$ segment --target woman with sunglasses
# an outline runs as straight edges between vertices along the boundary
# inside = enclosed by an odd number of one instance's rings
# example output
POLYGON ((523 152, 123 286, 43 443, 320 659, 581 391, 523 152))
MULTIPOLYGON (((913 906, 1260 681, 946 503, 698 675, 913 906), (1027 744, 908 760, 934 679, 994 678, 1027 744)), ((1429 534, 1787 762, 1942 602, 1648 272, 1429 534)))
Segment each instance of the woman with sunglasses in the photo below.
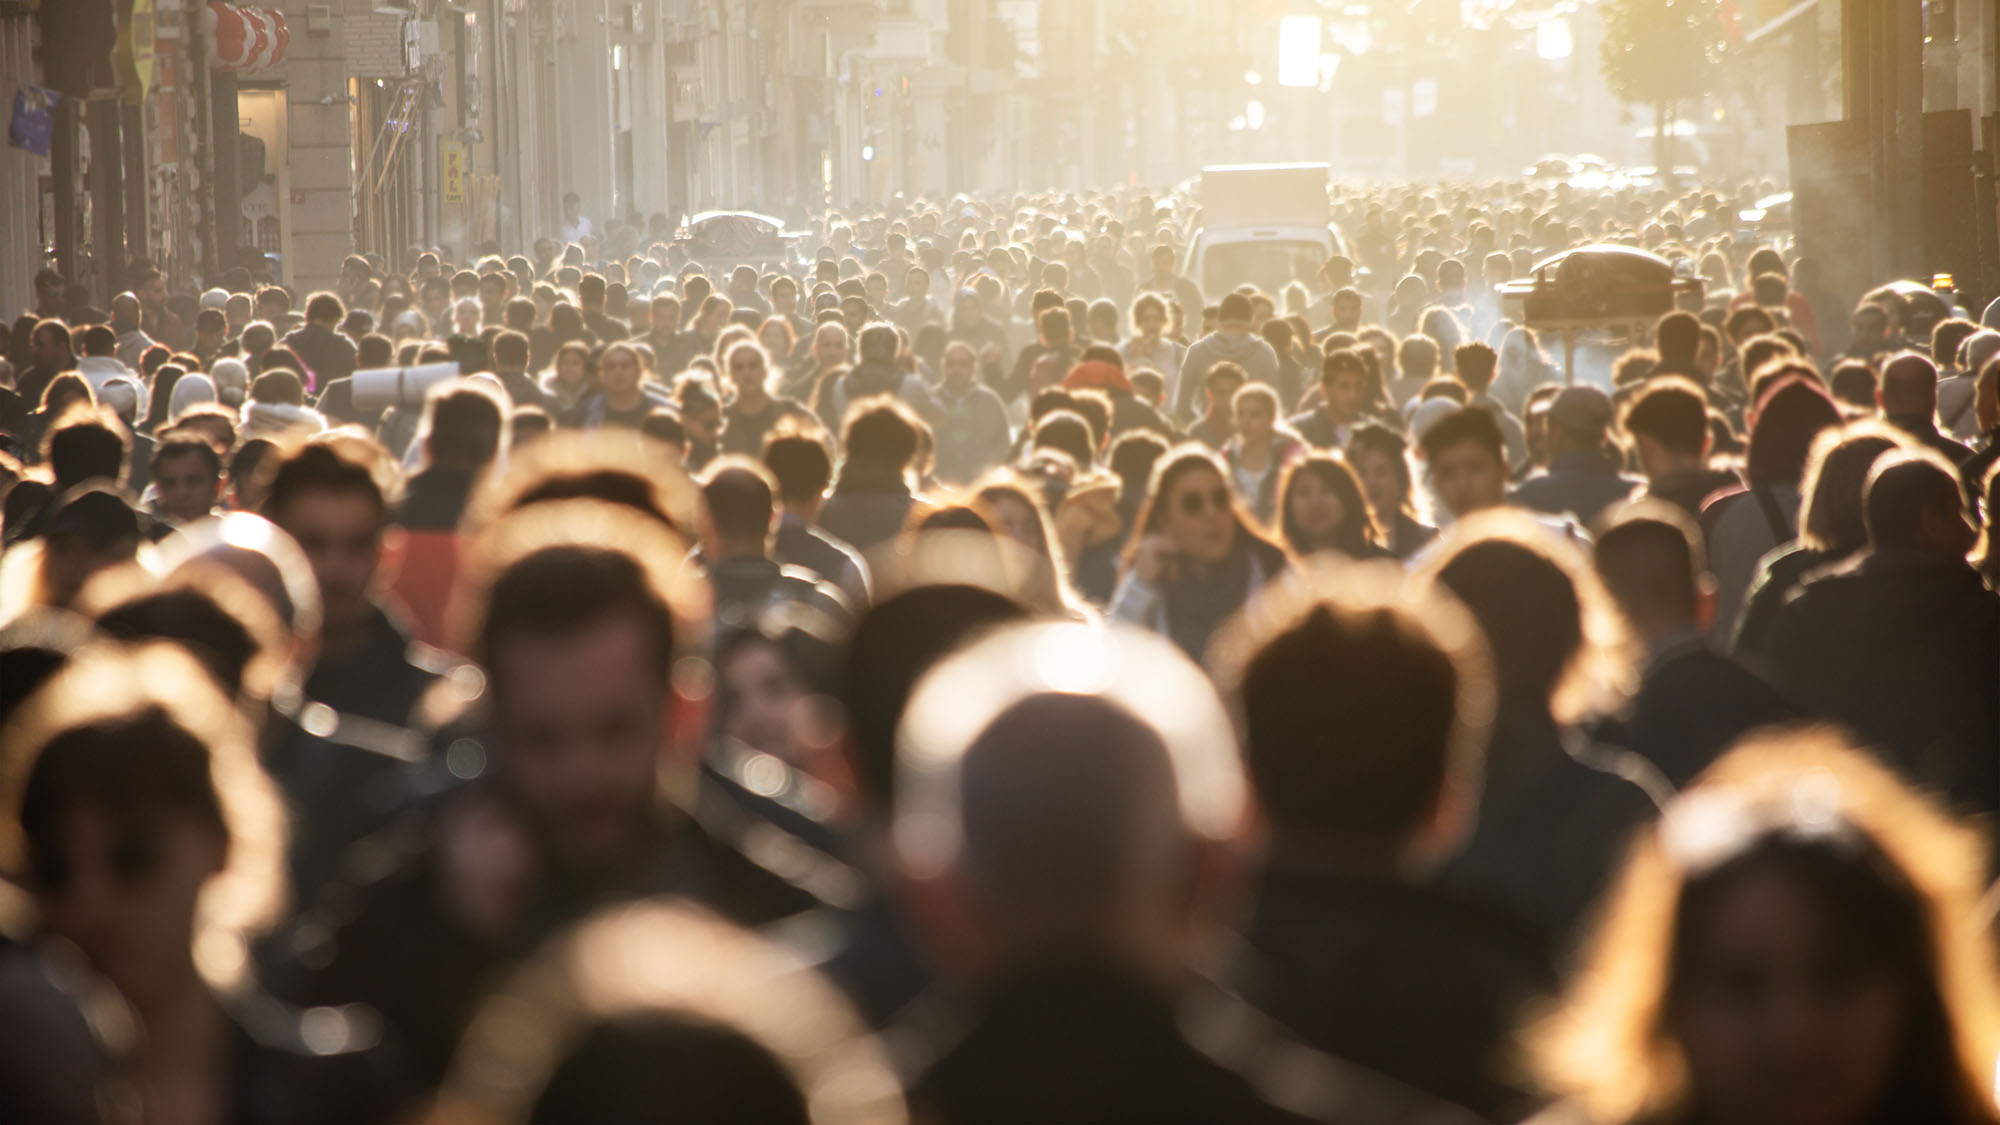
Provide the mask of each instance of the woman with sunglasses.
POLYGON ((45 944, 73 946, 94 978, 83 999, 92 1011, 122 1004, 136 1033, 113 1056, 103 1090, 147 1122, 300 1122, 377 1120, 390 1108, 379 1095, 390 1087, 368 1052, 376 1033, 350 1012, 328 1008, 300 1014, 272 1001, 251 983, 249 941, 277 918, 284 904, 287 821, 277 789, 258 761, 250 726, 199 665, 178 647, 158 643, 139 647, 107 645, 78 652, 14 714, 0 743, 0 870, 33 893, 45 944))
POLYGON ((1124 569, 1109 610, 1109 617, 1165 633, 1193 658, 1200 661, 1213 633, 1269 580, 1290 565, 1285 548, 1262 533, 1240 507, 1225 470, 1212 453, 1198 445, 1185 445, 1160 459, 1124 559, 1124 569))

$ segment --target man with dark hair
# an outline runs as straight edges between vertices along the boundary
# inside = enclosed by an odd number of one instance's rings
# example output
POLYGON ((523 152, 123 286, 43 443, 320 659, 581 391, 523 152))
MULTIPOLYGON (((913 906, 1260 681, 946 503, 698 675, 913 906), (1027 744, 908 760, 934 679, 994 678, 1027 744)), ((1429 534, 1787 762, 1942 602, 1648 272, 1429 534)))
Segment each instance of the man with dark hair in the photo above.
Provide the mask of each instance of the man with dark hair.
POLYGON ((1642 500, 1621 508, 1594 546, 1596 570, 1634 637, 1646 649, 1640 689, 1626 716, 1598 728, 1598 740, 1644 754, 1677 788, 1688 785, 1724 750, 1752 728, 1799 717, 1777 690, 1730 658, 1713 650, 1708 638, 1709 615, 1714 611, 1713 584, 1699 528, 1692 515, 1665 501, 1642 500))
POLYGON ((823 387, 822 401, 818 404, 820 419, 831 429, 843 425, 850 410, 859 402, 875 396, 892 396, 913 411, 929 425, 942 418, 942 410, 930 386, 918 375, 905 369, 899 360, 902 352, 902 339, 894 326, 885 322, 874 322, 863 328, 858 339, 858 362, 830 385, 823 387))
POLYGON ((1477 626, 1454 600, 1401 595, 1399 573, 1371 568, 1332 568, 1286 578, 1259 595, 1256 612, 1238 620, 1216 645, 1218 676, 1235 705, 1248 772, 1270 836, 1244 935, 1252 952, 1240 981, 1247 997, 1315 1048, 1375 1069, 1494 1120, 1514 1120, 1532 1108, 1532 1096, 1502 1062, 1523 1004, 1555 988, 1555 970, 1538 936, 1503 913, 1446 891, 1431 879, 1436 865, 1459 848, 1481 789, 1494 683, 1477 626))
POLYGON ((1061 378, 1075 363, 1075 326, 1059 295, 1050 290, 1041 290, 1032 295, 1031 304, 1037 339, 1021 349, 1011 372, 1002 384, 995 388, 1008 404, 1031 397, 1036 390, 1061 378), (1037 379, 1037 367, 1047 374, 1037 379))
POLYGON ((222 460, 217 450, 206 440, 192 433, 162 435, 154 451, 151 464, 151 480, 155 496, 154 515, 167 524, 177 526, 193 523, 212 514, 222 495, 224 479, 222 460))
POLYGON ((121 377, 139 381, 139 375, 117 358, 118 336, 110 326, 92 323, 75 333, 81 354, 75 361, 75 369, 90 382, 93 392, 100 391, 109 380, 121 377))
POLYGON ((719 628, 756 628, 766 611, 782 607, 813 612, 828 635, 844 634, 852 616, 839 590, 805 568, 786 566, 773 558, 772 537, 777 516, 775 479, 762 464, 741 455, 723 455, 706 468, 702 489, 707 514, 700 554, 715 592, 715 621, 719 628))
POLYGON ((1937 421, 1938 365, 1929 358, 1915 352, 1906 352, 1891 359, 1883 366, 1878 397, 1885 419, 1954 465, 1961 464, 1972 456, 1969 448, 1939 431, 1937 421))
MULTIPOLYGON (((52 268, 43 268, 36 273, 33 282, 34 304, 13 321, 7 357, 18 373, 38 364, 39 360, 31 350, 31 336, 44 321, 61 319, 68 314, 68 283, 59 271, 52 268)), ((17 382, 16 387, 26 396, 26 390, 17 382)))
POLYGON ((602 343, 626 340, 630 335, 630 329, 624 322, 608 316, 605 310, 608 287, 606 279, 600 274, 591 273, 584 275, 577 289, 578 303, 587 327, 602 343))
POLYGON ((940 360, 941 380, 936 392, 943 413, 938 426, 937 475, 940 481, 955 485, 966 485, 1006 459, 1012 446, 1013 434, 1006 407, 995 390, 979 380, 979 360, 971 343, 955 339, 946 345, 940 360))
POLYGON ((878 398, 858 404, 849 416, 842 445, 846 454, 831 494, 820 512, 820 527, 865 555, 876 547, 901 533, 914 503, 910 474, 919 450, 921 421, 899 402, 888 398, 878 398))
POLYGON ((1327 354, 1323 360, 1319 378, 1321 398, 1313 410, 1294 416, 1289 423, 1290 427, 1310 445, 1317 449, 1344 450, 1354 427, 1363 420, 1362 410, 1368 370, 1366 362, 1358 352, 1350 348, 1341 348, 1327 354))
POLYGON ((1869 546, 1848 563, 1809 581, 1779 611, 1770 629, 1770 666, 1779 686, 1809 711, 1844 723, 1881 750, 1913 783, 1947 794, 1964 812, 2000 812, 2000 693, 1993 689, 2000 672, 2000 599, 1965 560, 1975 538, 1955 469, 1927 450, 1890 453, 1875 461, 1864 488, 1863 511, 1869 546))
MULTIPOLYGON (((280 285, 266 285, 256 291, 255 300, 256 319, 268 322, 279 335, 285 335, 300 326, 301 318, 293 310, 292 294, 280 285)), ((435 322, 441 321, 441 317, 433 315, 431 319, 435 322)), ((425 312, 430 315, 428 307, 425 312)))
POLYGON ((780 517, 773 545, 773 558, 786 565, 804 567, 839 588, 856 610, 870 603, 868 568, 858 553, 816 526, 832 478, 833 462, 824 440, 816 433, 790 428, 767 437, 762 460, 776 482, 780 517))
POLYGON ((126 480, 130 442, 130 432, 108 407, 79 405, 72 407, 59 418, 43 441, 42 458, 52 472, 54 489, 59 496, 86 482, 99 480, 114 488, 121 487, 126 480))
POLYGON ((15 389, 22 397, 27 408, 32 410, 38 407, 48 383, 57 375, 73 369, 76 363, 70 330, 63 321, 55 319, 42 319, 29 330, 26 347, 27 365, 16 368, 15 389))
POLYGON ((332 714, 333 734, 303 726, 288 729, 282 745, 268 756, 268 764, 291 798, 297 827, 292 844, 292 874, 299 903, 314 906, 320 889, 339 876, 350 845, 377 829, 415 795, 417 780, 408 763, 418 738, 411 731, 437 722, 421 712, 454 701, 432 693, 457 665, 437 650, 411 642, 403 624, 378 601, 375 588, 390 513, 384 488, 391 475, 385 452, 372 440, 348 432, 318 437, 290 451, 274 454, 261 512, 298 544, 310 566, 320 600, 322 623, 312 667, 303 684, 304 696, 332 714))
POLYGON ((1702 384, 1706 382, 1697 357, 1703 337, 1701 320, 1691 312, 1677 311, 1662 316, 1655 327, 1655 347, 1659 357, 1653 376, 1678 375, 1702 384))
POLYGON ((464 590, 468 612, 462 644, 487 672, 483 722, 448 752, 449 761, 475 778, 413 814, 415 846, 382 843, 390 859, 348 892, 342 912, 320 916, 319 942, 295 941, 302 971, 277 991, 297 1003, 368 1003, 397 1031, 413 1094, 428 1093, 442 1077, 477 999, 498 973, 558 929, 605 905, 661 894, 682 895, 741 924, 760 925, 813 906, 815 900, 710 836, 688 811, 700 750, 681 736, 684 705, 673 689, 673 669, 692 643, 685 626, 699 618, 696 591, 679 571, 686 546, 657 522, 621 507, 587 499, 537 503, 501 519, 476 545, 464 590))
POLYGON ((1692 516, 1698 516, 1705 500, 1714 493, 1741 485, 1738 476, 1725 470, 1709 468, 1706 459, 1711 440, 1706 400, 1698 385, 1680 376, 1655 377, 1649 381, 1624 414, 1623 427, 1632 440, 1637 459, 1646 478, 1645 495, 1676 505, 1692 516))
POLYGON ((1279 364, 1276 352, 1262 337, 1251 331, 1253 312, 1250 299, 1240 293, 1231 293, 1220 302, 1216 331, 1197 340, 1190 346, 1183 360, 1179 380, 1181 401, 1174 405, 1173 418, 1186 421, 1194 416, 1196 388, 1204 386, 1203 379, 1210 368, 1221 362, 1233 362, 1243 369, 1248 381, 1276 387, 1279 381, 1279 364))
POLYGON ((1396 364, 1399 375, 1387 383, 1387 390, 1392 401, 1399 410, 1408 409, 1412 403, 1421 399, 1424 390, 1437 375, 1440 359, 1439 345, 1434 339, 1420 332, 1405 337, 1397 346, 1396 364))
POLYGON ((311 385, 323 389, 336 380, 351 376, 356 367, 357 355, 355 344, 337 330, 347 313, 339 298, 331 292, 316 292, 307 301, 305 323, 285 336, 282 341, 309 369, 311 385))
POLYGON ((1470 406, 1451 410, 1424 431, 1420 443, 1431 487, 1441 505, 1452 519, 1461 519, 1477 511, 1502 506, 1507 502, 1508 476, 1503 435, 1490 413, 1470 406))
POLYGON ((1458 379, 1468 390, 1467 405, 1486 410, 1493 415, 1503 434, 1510 468, 1519 468, 1528 462, 1528 454, 1524 428, 1519 420, 1498 400, 1489 393, 1497 371, 1498 353, 1484 342, 1475 341, 1457 347, 1454 352, 1455 368, 1458 379))
POLYGON ((1614 408, 1609 396, 1594 386, 1580 384, 1564 388, 1550 405, 1547 419, 1548 467, 1528 478, 1513 490, 1509 499, 1525 508, 1554 515, 1571 514, 1587 525, 1609 505, 1627 498, 1642 483, 1622 473, 1618 462, 1607 453, 1614 408))
POLYGON ((157 342, 142 329, 142 310, 136 295, 128 291, 114 296, 110 304, 111 328, 118 338, 117 359, 128 368, 136 371, 140 370, 144 354, 157 342))
POLYGON ((552 412, 556 409, 555 401, 528 372, 530 345, 528 335, 509 329, 499 331, 493 338, 489 350, 495 375, 507 392, 515 408, 536 407, 552 412))
POLYGON ((186 328, 180 317, 167 306, 169 295, 165 274, 157 268, 146 268, 134 277, 134 291, 143 313, 141 326, 148 336, 177 351, 186 349, 190 344, 186 328))
POLYGON ((1195 316, 1204 306, 1203 294, 1195 282, 1177 272, 1178 252, 1171 244, 1162 243, 1154 245, 1148 254, 1152 273, 1137 287, 1142 290, 1154 292, 1169 298, 1180 307, 1185 316, 1195 316))

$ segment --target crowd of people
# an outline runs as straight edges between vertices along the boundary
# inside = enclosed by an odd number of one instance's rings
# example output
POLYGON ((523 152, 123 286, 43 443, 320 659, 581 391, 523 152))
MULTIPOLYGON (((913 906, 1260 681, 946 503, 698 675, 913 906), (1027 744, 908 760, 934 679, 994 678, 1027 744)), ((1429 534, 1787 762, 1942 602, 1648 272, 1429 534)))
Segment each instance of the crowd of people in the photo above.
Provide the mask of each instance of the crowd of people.
POLYGON ((1991 827, 2000 807, 1999 311, 1892 284, 1840 308, 1811 263, 1736 229, 1741 191, 1515 185, 1333 191, 1330 214, 1350 248, 1272 292, 1184 277, 1191 202, 1142 190, 935 200, 813 218, 789 252, 761 263, 704 261, 646 224, 577 225, 521 254, 348 256, 334 290, 299 295, 244 268, 178 296, 155 269, 106 302, 44 270, 0 372, 0 1119, 42 1122, 1539 1122, 1557 1125, 2000 1125, 2000 950, 1991 827), (1704 290, 1634 334, 1594 338, 1571 380, 1495 289, 1551 254, 1603 241, 1659 253, 1704 290))

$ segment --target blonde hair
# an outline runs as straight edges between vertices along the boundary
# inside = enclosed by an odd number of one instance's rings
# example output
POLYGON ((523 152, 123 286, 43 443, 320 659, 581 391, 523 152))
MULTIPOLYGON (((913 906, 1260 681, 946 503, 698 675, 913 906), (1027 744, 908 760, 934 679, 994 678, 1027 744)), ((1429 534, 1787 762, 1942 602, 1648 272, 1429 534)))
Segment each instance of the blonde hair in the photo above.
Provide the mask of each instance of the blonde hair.
POLYGON ((1621 1123, 1683 1108, 1689 1092, 1685 1062, 1667 1027, 1675 935, 1688 883, 1776 834, 1818 838, 1861 837, 1900 874, 1923 905, 1930 969, 1948 1028, 1954 1070, 1966 1088, 1955 1092, 1966 1121, 1997 1121, 1990 1082, 2000 1047, 2000 975, 1977 906, 1984 879, 1986 846, 1978 831, 1958 822, 1832 728, 1791 728, 1753 735, 1728 752, 1667 808, 1659 823, 1638 840, 1587 948, 1582 968, 1562 1003, 1526 1030, 1530 1066, 1548 1092, 1569 1099, 1594 1122, 1621 1123))

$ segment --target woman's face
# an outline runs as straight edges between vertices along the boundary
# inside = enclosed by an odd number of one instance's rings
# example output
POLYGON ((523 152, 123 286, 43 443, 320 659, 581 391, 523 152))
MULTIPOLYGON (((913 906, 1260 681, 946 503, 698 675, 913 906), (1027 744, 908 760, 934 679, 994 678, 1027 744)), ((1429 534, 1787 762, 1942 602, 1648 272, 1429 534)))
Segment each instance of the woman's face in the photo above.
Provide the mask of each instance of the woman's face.
POLYGON ((1236 413, 1239 432, 1247 441, 1267 441, 1275 429, 1275 411, 1267 400, 1251 396, 1237 404, 1236 413))
POLYGON ((993 512, 1000 520, 1001 528, 1011 539, 1039 554, 1045 550, 1041 532, 1041 523, 1037 513, 1032 507, 1009 495, 988 497, 993 512))
POLYGON ((1289 515, 1296 526, 1315 544, 1331 543, 1345 519, 1346 513, 1340 495, 1315 472, 1299 472, 1293 477, 1288 500, 1289 515))
POLYGON ((1378 450, 1367 450, 1355 459, 1355 467, 1371 507, 1378 516, 1385 520, 1392 519, 1401 508, 1402 498, 1401 478, 1391 456, 1378 450))
POLYGON ((1669 1029, 1685 1054, 1695 1107, 1703 1119, 1719 1125, 1831 1125, 1869 1120, 1902 1051, 1910 998, 1907 987, 1890 972, 1843 955, 1827 926, 1822 909, 1789 872, 1768 864, 1732 875, 1691 935, 1684 974, 1668 1016, 1669 1029))
POLYGON ((558 380, 566 384, 575 384, 586 377, 586 357, 579 352, 567 351, 558 355, 556 369, 558 380))
POLYGON ((722 665, 723 688, 731 704, 726 730, 730 736, 755 749, 792 761, 794 757, 792 732, 797 704, 806 697, 805 688, 777 647, 769 643, 754 642, 738 647, 722 665))
POLYGON ((188 815, 166 810, 139 816, 116 814, 99 806, 84 805, 72 812, 58 832, 64 853, 50 884, 41 888, 38 897, 49 930, 77 944, 98 971, 134 1000, 175 983, 190 955, 198 895, 205 882, 222 868, 227 848, 220 834, 188 815))
POLYGON ((641 375, 640 366, 635 356, 623 347, 606 352, 600 359, 599 368, 600 378, 606 390, 616 393, 628 393, 638 387, 641 375))
POLYGON ((774 323, 761 331, 758 342, 774 356, 784 357, 790 355, 791 347, 786 338, 782 328, 774 323))
POLYGON ((1180 473, 1163 497, 1165 518, 1162 528, 1182 555, 1203 562, 1213 563, 1222 560, 1233 549, 1236 532, 1232 493, 1221 475, 1213 469, 1203 466, 1180 473))
POLYGON ((476 304, 461 304, 455 309, 454 318, 457 332, 462 335, 477 335, 480 329, 481 311, 476 304))
POLYGON ((1162 334, 1167 324, 1167 319, 1165 313, 1149 305, 1136 316, 1136 324, 1141 334, 1150 337, 1156 337, 1162 334))

